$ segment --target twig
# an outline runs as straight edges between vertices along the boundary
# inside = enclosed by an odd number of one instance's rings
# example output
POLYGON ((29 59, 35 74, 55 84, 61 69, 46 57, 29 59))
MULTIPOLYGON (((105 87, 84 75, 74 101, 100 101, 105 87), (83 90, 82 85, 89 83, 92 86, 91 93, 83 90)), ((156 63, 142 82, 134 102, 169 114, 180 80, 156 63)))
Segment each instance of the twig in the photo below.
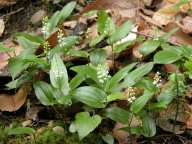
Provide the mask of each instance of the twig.
POLYGON ((1 16, 0 18, 2 19, 3 18, 7 16, 10 16, 15 14, 23 10, 24 10, 23 6, 22 8, 20 8, 14 11, 11 11, 11 12, 1 16))

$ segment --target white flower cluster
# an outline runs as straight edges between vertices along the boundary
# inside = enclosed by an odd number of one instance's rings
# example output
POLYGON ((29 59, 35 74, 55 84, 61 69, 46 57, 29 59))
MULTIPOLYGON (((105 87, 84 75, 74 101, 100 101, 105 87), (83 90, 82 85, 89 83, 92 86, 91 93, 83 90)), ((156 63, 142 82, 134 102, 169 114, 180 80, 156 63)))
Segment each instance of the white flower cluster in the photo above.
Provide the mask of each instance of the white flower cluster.
POLYGON ((127 101, 131 103, 136 99, 135 94, 136 96, 135 89, 132 87, 128 87, 130 88, 126 88, 128 89, 126 90, 128 98, 127 101))
POLYGON ((66 43, 64 39, 65 39, 63 31, 60 29, 59 28, 57 37, 58 39, 58 43, 59 47, 64 47, 66 43))
POLYGON ((161 85, 161 81, 162 83, 161 77, 159 72, 156 72, 156 73, 153 79, 153 83, 156 87, 160 87, 161 85))
POLYGON ((44 36, 44 37, 48 38, 47 37, 49 34, 49 28, 48 17, 47 16, 43 18, 42 25, 43 25, 42 28, 42 32, 44 36))
POLYGON ((110 77, 107 65, 105 64, 98 64, 97 69, 97 77, 100 83, 102 84, 110 77))

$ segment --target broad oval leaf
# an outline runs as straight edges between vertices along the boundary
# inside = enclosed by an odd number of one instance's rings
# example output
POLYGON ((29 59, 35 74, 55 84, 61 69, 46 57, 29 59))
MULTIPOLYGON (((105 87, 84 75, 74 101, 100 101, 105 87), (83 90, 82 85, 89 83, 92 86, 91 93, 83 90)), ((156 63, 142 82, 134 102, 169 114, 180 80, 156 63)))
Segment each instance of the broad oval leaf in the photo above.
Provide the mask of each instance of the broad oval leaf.
POLYGON ((69 130, 69 131, 73 133, 77 131, 79 136, 80 140, 87 136, 90 133, 101 123, 102 119, 99 115, 93 115, 92 118, 88 112, 81 112, 77 114, 76 113, 75 120, 75 121, 71 123, 69 130))
POLYGON ((116 32, 115 30, 109 38, 108 41, 110 44, 114 44, 113 43, 118 41, 119 40, 120 40, 126 36, 127 36, 130 31, 132 30, 133 26, 134 25, 130 22, 128 21, 126 22, 118 28, 117 27, 116 32))
POLYGON ((139 51, 142 55, 146 56, 153 52, 159 47, 160 43, 160 41, 158 40, 149 40, 145 42, 140 46, 139 51))
POLYGON ((96 108, 104 108, 105 106, 105 101, 107 98, 107 97, 106 93, 102 90, 98 88, 90 86, 83 86, 85 87, 80 87, 76 89, 73 93, 74 98, 79 101, 91 107, 96 108))
POLYGON ((101 49, 98 49, 90 53, 90 60, 92 64, 96 65, 100 64, 105 63, 107 56, 107 54, 105 50, 101 49))
POLYGON ((154 64, 153 62, 149 62, 149 63, 144 64, 139 67, 131 72, 126 76, 124 80, 120 85, 119 87, 122 88, 124 88, 132 86, 138 82, 143 76, 149 73, 152 69, 154 65, 154 64))
POLYGON ((143 130, 143 135, 147 137, 151 137, 155 135, 156 133, 156 125, 154 120, 150 117, 146 115, 142 117, 142 122, 143 128, 142 126, 143 130))
POLYGON ((35 91, 35 93, 39 101, 44 105, 53 105, 55 103, 53 89, 48 83, 41 81, 37 81, 39 82, 35 82, 33 86, 35 91))
POLYGON ((52 59, 51 62, 50 76, 50 80, 53 87, 58 89, 62 91, 64 95, 67 95, 69 93, 70 87, 69 89, 68 79, 68 75, 67 70, 62 60, 58 54, 55 54, 52 59))
POLYGON ((182 56, 176 52, 174 51, 162 50, 164 51, 160 51, 155 54, 154 58, 154 62, 158 64, 169 64, 173 63, 182 58, 182 56))
POLYGON ((118 84, 130 71, 131 70, 135 67, 137 63, 133 63, 129 65, 127 65, 127 66, 123 68, 119 71, 107 82, 107 85, 106 88, 108 92, 109 90, 112 91, 114 87, 116 87, 118 84))
POLYGON ((143 109, 143 108, 149 100, 153 95, 154 93, 147 90, 145 90, 143 95, 138 98, 131 104, 131 108, 130 109, 133 113, 137 113, 143 109))
POLYGON ((112 107, 107 109, 106 108, 105 116, 117 122, 124 123, 122 124, 127 124, 129 123, 129 119, 131 115, 129 112, 121 108, 117 107, 112 107))

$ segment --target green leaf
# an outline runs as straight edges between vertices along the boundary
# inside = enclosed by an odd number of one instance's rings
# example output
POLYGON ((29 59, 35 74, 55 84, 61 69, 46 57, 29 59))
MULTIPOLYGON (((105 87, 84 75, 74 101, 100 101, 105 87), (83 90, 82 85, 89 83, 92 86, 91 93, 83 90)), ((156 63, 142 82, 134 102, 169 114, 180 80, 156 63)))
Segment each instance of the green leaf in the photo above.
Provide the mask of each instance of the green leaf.
POLYGON ((162 103, 167 106, 173 99, 176 95, 175 88, 176 90, 176 86, 175 83, 171 82, 169 84, 169 86, 168 86, 162 90, 160 94, 157 98, 157 101, 162 103))
POLYGON ((26 38, 22 36, 18 36, 17 39, 18 42, 20 46, 24 49, 35 49, 39 47, 40 43, 35 43, 37 42, 31 41, 31 40, 26 38))
POLYGON ((105 63, 107 56, 106 51, 102 49, 98 49, 94 50, 94 51, 90 53, 90 61, 93 65, 97 65, 100 64, 105 63))
POLYGON ((17 77, 23 70, 27 69, 30 63, 28 62, 27 62, 21 58, 19 57, 12 57, 14 58, 10 58, 9 61, 8 66, 9 72, 10 72, 13 79, 15 79, 15 77, 17 77))
POLYGON ((83 86, 85 87, 80 87, 76 89, 73 93, 74 98, 79 101, 91 107, 96 108, 103 108, 105 107, 105 103, 104 102, 107 97, 106 93, 102 90, 98 88, 90 86, 83 86))
POLYGON ((147 90, 145 90, 143 95, 138 98, 131 104, 131 108, 130 109, 133 113, 137 113, 143 109, 146 104, 150 99, 153 95, 154 93, 147 90))
POLYGON ((93 47, 100 42, 105 38, 105 35, 100 35, 96 37, 95 37, 92 39, 91 40, 89 43, 90 47, 93 47))
POLYGON ((98 13, 97 28, 98 32, 102 35, 106 35, 105 36, 109 34, 115 30, 115 26, 112 20, 106 12, 107 11, 101 11, 98 13))
POLYGON ((68 55, 76 57, 88 58, 89 54, 88 52, 81 50, 77 50, 71 49, 68 51, 68 55))
POLYGON ((79 66, 75 66, 70 69, 81 75, 82 77, 82 79, 88 79, 89 78, 93 80, 97 83, 98 83, 97 74, 97 73, 96 69, 95 69, 89 65, 83 65, 79 66))
POLYGON ((134 44, 136 42, 134 41, 127 41, 129 42, 122 43, 114 46, 113 49, 114 54, 115 53, 119 53, 125 50, 126 48, 127 50, 127 47, 134 44))
POLYGON ((47 23, 47 27, 49 35, 46 36, 47 39, 50 35, 51 34, 55 31, 57 25, 62 22, 68 17, 69 17, 75 7, 76 3, 77 2, 72 2, 68 3, 66 6, 65 5, 61 11, 59 11, 55 12, 48 22, 47 23))
POLYGON ((142 124, 143 128, 142 126, 143 130, 143 135, 147 137, 151 137, 155 135, 156 133, 156 125, 153 119, 149 116, 145 114, 144 114, 141 119, 142 119, 142 124))
POLYGON ((69 86, 68 81, 68 77, 67 70, 62 60, 59 55, 55 54, 52 59, 51 62, 50 77, 50 79, 52 86, 56 88, 61 90, 65 96, 66 95, 68 94, 70 89, 69 86))
POLYGON ((158 40, 149 40, 145 42, 140 46, 139 51, 142 55, 146 56, 150 54, 156 50, 159 46, 160 45, 160 41, 158 40))
POLYGON ((124 123, 122 124, 127 124, 129 123, 129 119, 131 114, 127 111, 121 108, 117 107, 110 107, 112 108, 107 108, 106 111, 105 115, 106 117, 111 119, 117 122, 124 123))
POLYGON ((16 38, 21 37, 23 37, 28 40, 35 43, 39 43, 40 44, 44 42, 44 41, 43 37, 36 35, 28 33, 20 32, 16 33, 15 36, 16 38))
POLYGON ((102 136, 102 139, 108 144, 114 144, 114 139, 112 135, 108 134, 104 136, 102 136))
POLYGON ((134 63, 130 64, 123 68, 119 71, 107 82, 107 84, 106 88, 108 92, 109 90, 112 91, 113 89, 114 88, 118 85, 121 80, 124 79, 127 74, 135 67, 137 63, 134 63))
POLYGON ((120 92, 113 92, 113 93, 107 96, 107 103, 118 100, 121 100, 125 98, 124 94, 120 92))
POLYGON ((35 93, 39 101, 44 105, 53 105, 55 103, 53 89, 48 83, 41 81, 37 81, 39 82, 35 82, 33 86, 35 91, 35 93))
POLYGON ((127 36, 130 31, 132 30, 133 26, 134 25, 130 22, 128 21, 126 22, 121 26, 118 28, 117 29, 117 30, 113 32, 111 36, 109 37, 108 41, 110 44, 114 44, 113 43, 118 41, 119 40, 120 40, 126 36, 127 36))
POLYGON ((155 54, 154 58, 154 62, 158 64, 169 64, 173 63, 182 58, 182 56, 181 55, 174 51, 162 50, 164 51, 160 51, 155 54))
POLYGON ((35 133, 35 130, 33 128, 25 127, 19 127, 15 128, 8 128, 7 133, 9 135, 18 135, 31 134, 35 133))
POLYGON ((60 53, 65 54, 69 54, 67 53, 71 51, 72 52, 71 50, 72 46, 76 44, 77 43, 79 38, 76 36, 67 36, 69 37, 65 37, 62 41, 62 46, 61 48, 58 44, 54 49, 51 49, 49 55, 50 53, 50 57, 53 57, 54 54, 59 54, 60 53))
POLYGON ((27 72, 23 74, 18 78, 6 84, 6 88, 7 87, 10 89, 14 89, 18 88, 23 84, 26 82, 30 82, 28 81, 32 80, 32 78, 34 74, 33 72, 27 72))
POLYGON ((89 113, 87 112, 81 112, 77 114, 76 113, 75 120, 75 121, 71 123, 69 130, 69 131, 73 133, 77 131, 80 139, 81 140, 94 130, 96 128, 97 128, 100 123, 101 123, 102 119, 99 115, 95 115, 91 117, 89 113))
POLYGON ((143 76, 149 73, 152 69, 154 65, 154 64, 153 62, 149 62, 149 63, 144 64, 139 67, 131 72, 126 76, 124 80, 120 85, 119 87, 122 88, 124 88, 132 86, 138 82, 143 76))
POLYGON ((8 48, 3 45, 3 43, 0 43, 0 53, 8 52, 15 51, 15 49, 13 48, 8 48))
POLYGON ((86 79, 85 76, 81 75, 82 74, 78 74, 74 77, 73 78, 70 82, 69 85, 70 85, 70 89, 73 90, 76 88, 86 79))
POLYGON ((64 6, 59 15, 59 22, 63 22, 64 20, 70 16, 74 9, 76 5, 76 3, 77 2, 73 1, 64 6))

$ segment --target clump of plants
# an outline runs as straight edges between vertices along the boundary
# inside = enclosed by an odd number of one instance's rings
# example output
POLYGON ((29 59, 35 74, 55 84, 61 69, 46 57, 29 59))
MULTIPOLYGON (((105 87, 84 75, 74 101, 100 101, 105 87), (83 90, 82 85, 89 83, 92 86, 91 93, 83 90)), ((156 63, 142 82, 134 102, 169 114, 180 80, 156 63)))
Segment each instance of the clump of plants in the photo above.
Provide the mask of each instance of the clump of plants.
MULTIPOLYGON (((157 120, 161 121, 160 112, 165 110, 170 106, 174 104, 182 106, 185 105, 185 93, 188 86, 187 81, 191 79, 192 67, 192 48, 188 46, 177 46, 170 44, 167 40, 174 32, 174 30, 160 37, 151 38, 140 36, 132 40, 128 39, 129 34, 134 34, 133 30, 135 26, 131 21, 125 21, 121 26, 116 26, 109 14, 105 11, 94 11, 87 14, 86 16, 92 15, 93 13, 97 15, 97 26, 98 36, 88 41, 89 51, 83 49, 79 43, 82 38, 78 35, 71 33, 66 35, 62 24, 70 15, 75 7, 75 2, 69 2, 61 11, 57 11, 51 18, 44 18, 42 32, 44 36, 37 36, 27 33, 20 33, 16 34, 16 39, 23 49, 22 53, 18 56, 9 59, 9 71, 12 77, 13 81, 7 84, 10 89, 17 88, 26 83, 30 83, 38 100, 40 101, 42 105, 49 106, 62 105, 63 109, 77 103, 83 103, 83 111, 79 111, 70 123, 69 130, 72 133, 77 133, 81 141, 97 128, 104 120, 109 119, 116 122, 122 123, 124 126, 123 130, 135 135, 142 135, 146 137, 153 137, 156 133, 157 120), (139 42, 143 42, 138 51, 142 55, 142 59, 125 60, 121 68, 116 67, 117 60, 119 56, 133 45, 139 42), (86 64, 77 65, 66 58, 86 59, 86 64), (171 64, 176 67, 175 71, 169 73, 163 70, 163 65, 171 64), (42 73, 49 74, 49 80, 40 77, 42 73), (111 47, 112 51, 109 56, 106 51, 107 47, 111 47), (121 106, 119 103, 121 101, 127 102, 121 106), (105 41, 105 45, 100 44, 105 41), (69 74, 73 71, 74 75, 69 74), (108 62, 111 60, 112 64, 108 62)), ((176 107, 173 120, 177 122, 178 112, 178 107, 176 107)), ((1 51, 7 52, 15 49, 8 49, 1 45, 1 51)), ((113 142, 111 133, 109 133, 111 141, 113 142)), ((45 134, 50 135, 48 130, 45 134)), ((173 130, 175 129, 173 124, 173 130)))

